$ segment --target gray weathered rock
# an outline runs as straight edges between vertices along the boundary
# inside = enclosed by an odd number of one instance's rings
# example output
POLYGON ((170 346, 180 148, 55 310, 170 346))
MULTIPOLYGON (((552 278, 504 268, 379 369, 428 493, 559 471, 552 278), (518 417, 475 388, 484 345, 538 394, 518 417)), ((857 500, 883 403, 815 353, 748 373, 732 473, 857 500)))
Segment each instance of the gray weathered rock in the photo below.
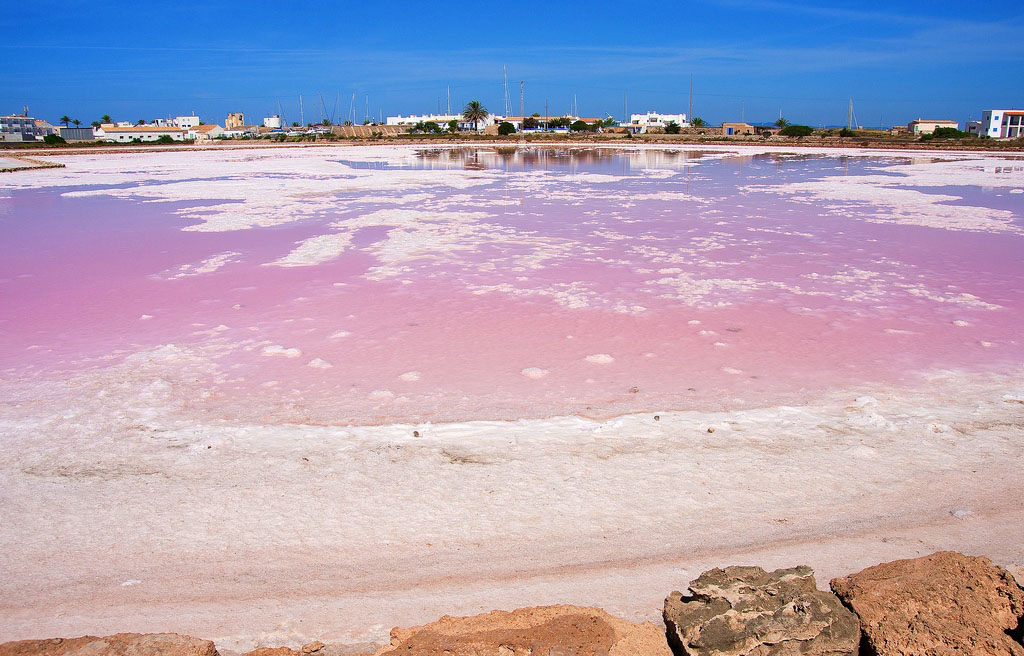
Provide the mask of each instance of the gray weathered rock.
POLYGON ((670 644, 675 654, 691 656, 852 656, 857 653, 860 636, 858 619, 832 594, 818 590, 812 570, 804 566, 767 573, 761 567, 734 567, 707 571, 689 584, 690 596, 675 591, 665 600, 664 617, 670 644))

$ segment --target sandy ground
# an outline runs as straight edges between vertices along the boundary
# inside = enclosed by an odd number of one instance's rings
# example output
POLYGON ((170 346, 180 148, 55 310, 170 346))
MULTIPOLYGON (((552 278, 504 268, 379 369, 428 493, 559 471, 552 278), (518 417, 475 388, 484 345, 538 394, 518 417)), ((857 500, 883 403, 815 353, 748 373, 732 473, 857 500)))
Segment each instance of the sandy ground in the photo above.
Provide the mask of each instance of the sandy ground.
POLYGON ((308 638, 347 644, 384 640, 391 626, 423 623, 439 616, 559 602, 599 606, 627 618, 657 620, 662 599, 709 567, 743 563, 774 567, 808 564, 815 568, 820 583, 877 562, 952 548, 1007 564, 1024 560, 1021 457, 1024 452, 1024 379, 1019 375, 946 374, 923 380, 917 388, 841 390, 803 406, 716 413, 684 412, 632 415, 598 423, 576 417, 426 426, 417 439, 411 426, 334 427, 197 424, 190 420, 187 381, 148 380, 145 363, 132 362, 43 391, 9 395, 0 417, 9 446, 0 460, 2 487, 0 640, 124 631, 176 631, 214 639, 222 649, 301 643, 308 638))

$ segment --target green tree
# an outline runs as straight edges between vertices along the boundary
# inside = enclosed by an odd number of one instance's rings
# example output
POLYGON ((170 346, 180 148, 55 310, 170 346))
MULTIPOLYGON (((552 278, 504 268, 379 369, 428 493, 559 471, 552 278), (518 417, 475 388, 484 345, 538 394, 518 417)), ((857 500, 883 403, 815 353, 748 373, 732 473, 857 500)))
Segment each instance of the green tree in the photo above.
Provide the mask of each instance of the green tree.
POLYGON ((842 128, 839 133, 839 137, 853 137, 857 135, 853 130, 846 128, 842 128))
POLYGON ((499 135, 506 136, 515 133, 515 128, 513 124, 507 121, 504 121, 498 125, 498 131, 499 135))
POLYGON ((141 126, 145 124, 145 120, 143 119, 139 119, 136 121, 136 125, 141 126))
POLYGON ((539 123, 535 117, 531 116, 524 119, 523 124, 524 129, 536 129, 539 125, 539 123))
POLYGON ((156 141, 156 143, 161 144, 170 144, 174 143, 174 139, 168 135, 161 135, 156 141))
POLYGON ((437 134, 441 132, 441 129, 438 123, 434 121, 427 121, 423 123, 423 128, 424 132, 433 134, 437 134))
POLYGON ((95 128, 99 128, 102 125, 100 121, 94 121, 91 123, 91 127, 95 128))
POLYGON ((67 128, 71 120, 69 116, 65 115, 58 120, 63 123, 67 128))
POLYGON ((787 136, 802 137, 811 135, 814 132, 812 127, 800 125, 788 125, 780 130, 780 135, 787 136))
POLYGON ((485 107, 478 101, 474 100, 466 104, 463 111, 463 116, 464 120, 473 122, 475 130, 479 130, 479 122, 485 120, 489 115, 489 113, 485 107))
POLYGON ((76 128, 81 126, 81 121, 77 119, 75 119, 71 122, 75 125, 76 128))
POLYGON ((108 123, 106 124, 112 123, 112 119, 110 115, 104 114, 106 115, 101 116, 100 121, 102 123, 108 123))
POLYGON ((694 117, 691 123, 695 127, 707 127, 707 122, 703 118, 699 117, 694 117))
POLYGON ((326 118, 322 120, 321 125, 325 127, 330 127, 331 125, 331 121, 327 118, 326 118))
POLYGON ((589 125, 585 122, 581 120, 574 121, 569 127, 572 131, 577 132, 587 131, 589 129, 589 125))
POLYGON ((55 134, 48 134, 43 137, 43 142, 49 145, 65 144, 66 140, 60 136, 55 134))
POLYGON ((292 127, 300 127, 298 122, 294 121, 291 124, 292 127))
POLYGON ((448 131, 451 133, 455 133, 459 131, 459 125, 458 120, 454 119, 448 121, 448 131))
POLYGON ((784 128, 790 126, 790 122, 786 119, 780 116, 780 118, 774 122, 774 126, 780 128, 784 128))
POLYGON ((665 134, 679 134, 681 130, 681 126, 677 122, 673 121, 669 121, 665 126, 665 134))

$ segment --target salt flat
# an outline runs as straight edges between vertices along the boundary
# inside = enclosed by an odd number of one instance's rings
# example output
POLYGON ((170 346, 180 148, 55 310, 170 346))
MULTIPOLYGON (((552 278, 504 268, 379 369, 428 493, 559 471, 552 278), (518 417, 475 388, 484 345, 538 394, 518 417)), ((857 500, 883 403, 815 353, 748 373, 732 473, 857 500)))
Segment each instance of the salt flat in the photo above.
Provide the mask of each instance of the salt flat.
POLYGON ((51 158, 68 166, 0 178, 0 294, 0 437, 1 640, 53 635, 172 630, 213 638, 229 648, 319 639, 354 643, 383 639, 389 627, 485 609, 562 602, 596 605, 631 618, 655 618, 663 596, 713 565, 810 563, 823 580, 882 560, 953 548, 1020 563, 1024 384, 1020 343, 1024 166, 1016 159, 959 153, 791 152, 775 148, 549 149, 330 147, 296 151, 90 155, 51 158))

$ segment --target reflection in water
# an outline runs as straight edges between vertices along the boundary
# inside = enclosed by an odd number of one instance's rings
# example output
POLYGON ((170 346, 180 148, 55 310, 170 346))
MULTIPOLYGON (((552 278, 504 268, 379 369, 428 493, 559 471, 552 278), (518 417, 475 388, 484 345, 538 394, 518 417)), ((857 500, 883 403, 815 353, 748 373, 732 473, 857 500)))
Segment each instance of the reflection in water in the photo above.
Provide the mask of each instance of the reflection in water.
POLYGON ((496 169, 508 169, 575 170, 585 168, 590 171, 623 174, 633 170, 652 169, 683 170, 694 160, 706 156, 706 152, 682 150, 662 150, 607 148, 497 146, 488 148, 472 147, 422 149, 415 152, 420 164, 419 168, 445 170, 459 168, 471 170, 496 169))

